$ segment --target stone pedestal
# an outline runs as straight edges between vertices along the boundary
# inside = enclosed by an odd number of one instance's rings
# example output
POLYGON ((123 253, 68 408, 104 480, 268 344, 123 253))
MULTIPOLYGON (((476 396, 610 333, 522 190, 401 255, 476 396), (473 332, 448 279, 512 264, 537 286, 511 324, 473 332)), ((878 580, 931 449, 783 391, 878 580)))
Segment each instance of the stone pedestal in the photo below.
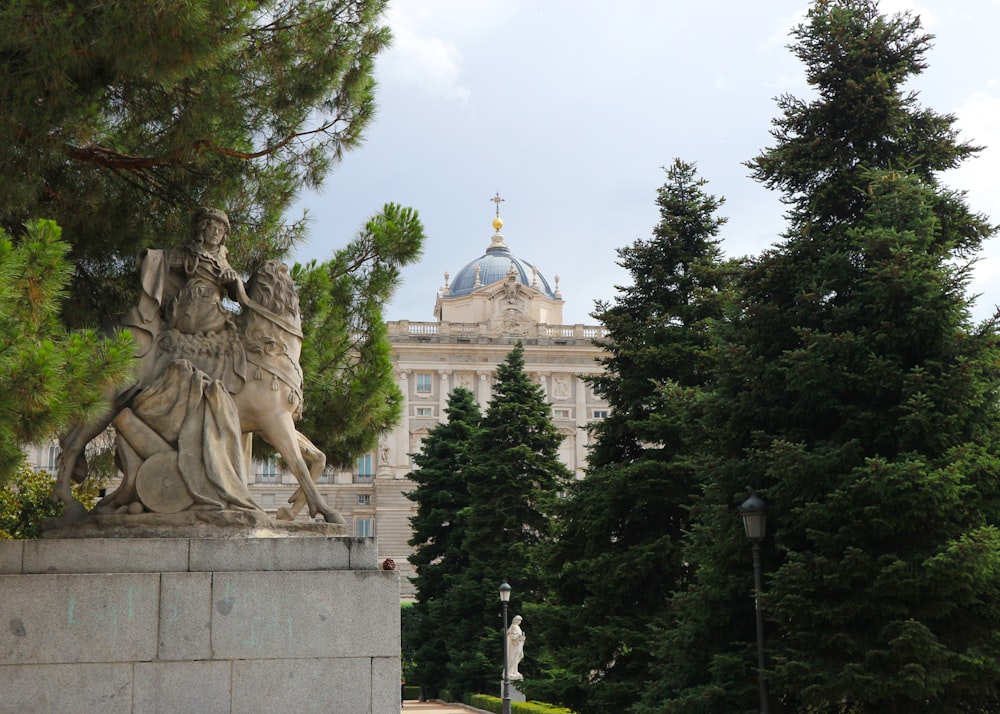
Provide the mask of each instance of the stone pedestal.
MULTIPOLYGON (((521 690, 519 686, 520 682, 513 680, 509 684, 509 697, 512 702, 527 702, 526 695, 521 690)), ((500 685, 500 692, 499 697, 503 699, 503 681, 501 678, 500 685)))
POLYGON ((0 713, 100 712, 104 714, 161 712, 244 713, 286 711, 349 714, 396 714, 399 710, 399 589, 396 572, 378 570, 374 539, 336 537, 203 539, 147 538, 0 541, 0 713))

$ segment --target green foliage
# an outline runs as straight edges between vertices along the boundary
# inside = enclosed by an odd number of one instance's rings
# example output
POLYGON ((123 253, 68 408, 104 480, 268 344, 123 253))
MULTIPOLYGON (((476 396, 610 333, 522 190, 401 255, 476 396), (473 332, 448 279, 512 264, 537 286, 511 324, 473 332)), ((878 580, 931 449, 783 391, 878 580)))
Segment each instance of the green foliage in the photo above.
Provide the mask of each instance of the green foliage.
MULTIPOLYGON (((504 579, 514 587, 509 614, 517 614, 522 603, 541 600, 541 564, 536 550, 552 537, 549 519, 554 502, 571 476, 557 456, 561 438, 550 417, 550 409, 540 388, 525 375, 523 348, 519 343, 498 367, 493 399, 479 425, 473 396, 465 390, 454 390, 449 406, 452 429, 436 428, 424 443, 423 453, 415 457, 421 468, 410 476, 420 483, 413 496, 419 505, 413 542, 419 548, 411 560, 417 567, 418 606, 424 610, 428 638, 443 645, 419 650, 417 658, 420 681, 430 697, 436 692, 479 692, 494 687, 502 667, 502 625, 497 588, 504 579)), ((527 673, 536 667, 530 652, 521 667, 527 673)))
POLYGON ((299 294, 304 340, 300 362, 305 379, 304 394, 306 410, 298 427, 327 455, 328 463, 346 467, 360 454, 373 449, 380 433, 392 427, 400 417, 402 397, 392 375, 391 351, 382 310, 397 286, 401 268, 418 260, 424 237, 422 225, 415 210, 389 203, 368 221, 357 237, 325 263, 293 266, 292 273, 299 294))
POLYGON ((478 433, 481 415, 473 393, 463 388, 457 388, 450 393, 446 410, 448 421, 433 428, 423 442, 421 451, 413 456, 418 469, 408 475, 418 486, 406 496, 417 504, 417 514, 411 518, 412 535, 408 543, 415 548, 409 559, 417 571, 413 581, 417 596, 415 610, 420 618, 415 629, 414 680, 422 685, 426 696, 435 697, 447 683, 448 643, 454 636, 448 624, 451 602, 447 581, 462 575, 469 563, 462 550, 463 530, 459 513, 469 506, 470 500, 466 473, 470 444, 478 433))
POLYGON ((16 246, 0 228, 0 416, 0 485, 13 476, 24 461, 21 445, 49 439, 80 415, 92 415, 104 407, 104 393, 126 378, 131 361, 131 346, 125 335, 106 340, 92 331, 67 331, 60 326, 58 316, 71 270, 65 257, 69 247, 60 240, 60 228, 52 221, 37 221, 25 225, 22 239, 16 246))
POLYGON ((345 151, 357 146, 374 110, 373 58, 388 44, 389 32, 379 21, 386 0, 266 0, 257 3, 222 0, 166 0, 154 3, 53 3, 42 0, 21 0, 4 4, 0 12, 0 89, 5 115, 0 130, 0 162, 7 168, 0 192, 0 226, 19 235, 23 221, 34 216, 56 219, 73 248, 72 312, 64 316, 73 325, 102 324, 134 304, 135 276, 128 268, 139 249, 151 246, 173 247, 187 242, 190 211, 199 204, 226 208, 235 228, 230 241, 231 263, 249 270, 268 259, 282 257, 303 232, 303 223, 285 225, 283 216, 303 187, 316 187, 345 151))
MULTIPOLYGON (((41 522, 47 518, 53 518, 61 515, 63 506, 52 499, 53 476, 44 471, 36 472, 23 463, 10 480, 0 488, 0 539, 32 539, 41 537, 41 522)), ((101 490, 105 481, 94 479, 89 479, 82 484, 73 486, 73 495, 88 508, 93 507, 99 499, 101 490)))
MULTIPOLYGON (((463 574, 448 582, 449 595, 462 615, 453 622, 459 634, 454 648, 449 650, 449 688, 466 692, 485 692, 496 682, 503 633, 494 616, 498 613, 497 587, 504 580, 513 587, 509 613, 514 616, 529 603, 542 601, 543 572, 540 549, 552 540, 551 517, 558 499, 572 477, 557 453, 562 438, 551 419, 550 407, 540 387, 524 373, 524 347, 518 342, 504 362, 497 366, 494 394, 482 422, 482 431, 472 440, 465 472, 470 497, 469 506, 459 513, 463 531, 462 550, 469 563, 463 574)), ((535 655, 528 650, 520 668, 528 677, 537 667, 535 655)))
MULTIPOLYGON (((526 702, 511 702, 511 714, 575 714, 571 710, 534 701, 526 702)), ((469 705, 479 709, 497 714, 502 713, 502 698, 477 694, 470 697, 469 705)))
POLYGON ((421 688, 418 686, 412 686, 408 685, 403 688, 403 699, 408 700, 416 700, 420 698, 421 692, 421 688))
MULTIPOLYGON (((422 614, 410 602, 402 601, 401 606, 401 674, 404 682, 416 682, 414 656, 419 644, 419 626, 422 614)), ((419 694, 419 687, 409 687, 406 689, 417 689, 414 698, 419 694)), ((408 694, 404 694, 404 698, 411 698, 408 694)))
MULTIPOLYGON (((317 188, 346 151, 358 146, 374 111, 374 60, 390 40, 381 18, 387 0, 266 0, 262 2, 174 0, 152 3, 53 3, 42 0, 19 0, 0 7, 0 92, 5 114, 0 130, 0 159, 7 170, 0 192, 0 225, 21 241, 25 219, 38 216, 57 220, 71 249, 70 309, 61 318, 69 326, 109 325, 136 302, 140 288, 133 257, 146 247, 178 247, 188 242, 190 215, 197 205, 225 208, 234 227, 228 242, 231 264, 248 274, 266 260, 286 257, 292 245, 304 235, 305 220, 287 224, 284 215, 304 188, 317 188)), ((390 205, 368 223, 361 235, 326 263, 299 269, 308 339, 304 351, 308 415, 303 428, 334 464, 343 465, 374 445, 377 433, 398 420, 400 399, 390 375, 389 352, 381 310, 398 278, 398 269, 418 257, 422 232, 414 212, 390 205)))
POLYGON ((781 190, 790 207, 791 231, 828 230, 839 223, 855 221, 865 209, 864 172, 873 169, 903 169, 933 186, 938 172, 954 168, 980 148, 958 140, 953 115, 940 115, 918 105, 916 93, 903 91, 903 86, 926 68, 925 58, 932 37, 921 32, 919 18, 908 14, 881 16, 875 0, 817 0, 809 11, 806 22, 794 29, 792 51, 806 67, 806 80, 817 96, 808 102, 786 94, 777 99, 782 116, 774 120, 775 145, 747 163, 755 178, 770 188, 781 190))
POLYGON ((641 696, 652 652, 650 623, 664 616, 670 594, 684 581, 685 569, 680 543, 688 523, 688 506, 697 486, 696 449, 701 443, 696 429, 703 389, 709 379, 712 329, 724 312, 729 267, 720 261, 716 237, 724 220, 714 216, 722 201, 706 193, 693 165, 677 160, 666 170, 667 180, 656 196, 661 218, 651 237, 619 250, 620 264, 630 272, 632 283, 620 288, 613 305, 599 304, 595 315, 607 328, 605 372, 591 380, 594 390, 612 406, 610 415, 593 427, 587 479, 572 484, 568 497, 559 505, 558 536, 547 557, 552 603, 532 613, 561 674, 541 685, 546 699, 564 702, 583 712, 624 711, 641 696))
POLYGON ((910 17, 883 18, 868 0, 818 0, 794 36, 819 99, 807 104, 784 96, 775 134, 779 144, 751 163, 760 181, 783 190, 792 208, 786 242, 749 262, 737 281, 741 310, 719 328, 722 351, 704 425, 708 459, 702 494, 694 503, 685 560, 692 564, 692 584, 672 598, 673 619, 660 629, 659 663, 638 712, 740 711, 756 700, 755 641, 750 553, 735 512, 750 486, 769 504, 768 537, 762 545, 768 671, 772 701, 785 712, 989 712, 999 707, 1000 613, 995 606, 1000 579, 1000 551, 994 528, 1000 518, 998 415, 1000 349, 994 322, 976 327, 970 323, 966 259, 993 230, 982 218, 971 214, 960 196, 937 187, 935 176, 975 150, 957 142, 952 119, 921 108, 899 89, 906 78, 919 72, 928 41, 910 17))

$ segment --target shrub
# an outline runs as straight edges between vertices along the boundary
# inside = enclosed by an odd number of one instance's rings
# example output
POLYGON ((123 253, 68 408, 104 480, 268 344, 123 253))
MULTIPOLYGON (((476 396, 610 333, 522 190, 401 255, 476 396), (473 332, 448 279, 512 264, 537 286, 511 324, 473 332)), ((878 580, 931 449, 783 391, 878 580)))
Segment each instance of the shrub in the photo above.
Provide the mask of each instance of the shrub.
MULTIPOLYGON (((511 714, 574 714, 571 710, 536 701, 527 702, 511 702, 511 714)), ((494 696, 477 694, 471 696, 469 704, 474 707, 497 714, 502 711, 502 700, 494 696)))

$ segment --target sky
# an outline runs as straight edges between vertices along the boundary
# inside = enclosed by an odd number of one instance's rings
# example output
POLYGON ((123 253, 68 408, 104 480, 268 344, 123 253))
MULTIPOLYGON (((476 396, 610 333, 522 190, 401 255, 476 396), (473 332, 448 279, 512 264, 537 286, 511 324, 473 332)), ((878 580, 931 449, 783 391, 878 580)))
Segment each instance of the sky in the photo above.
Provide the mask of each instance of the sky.
MULTIPOLYGON (((729 257, 756 255, 778 240, 785 224, 780 197, 752 180, 744 163, 774 143, 769 133, 780 93, 809 98, 803 67, 787 48, 790 30, 805 18, 806 0, 664 2, 660 0, 618 0, 613 4, 576 0, 391 0, 387 20, 394 34, 392 47, 377 58, 377 112, 362 147, 347 154, 318 191, 303 194, 291 217, 307 211, 310 237, 295 251, 295 261, 324 260, 355 236, 368 218, 389 201, 417 209, 427 237, 421 261, 403 269, 402 282, 385 311, 386 320, 432 321, 434 302, 447 270, 452 276, 489 247, 498 192, 505 239, 514 254, 532 264, 553 284, 556 275, 564 301, 563 322, 593 324, 594 300, 610 300, 631 278, 618 266, 616 249, 649 237, 659 218, 655 197, 674 158, 695 163, 708 192, 726 199, 719 213, 728 219, 720 234, 722 251, 729 257)), ((1000 224, 1000 49, 994 34, 1000 25, 1000 3, 995 0, 882 0, 883 12, 913 11, 935 37, 926 70, 907 85, 927 108, 955 115, 962 139, 987 147, 975 158, 941 178, 949 188, 966 191, 970 207, 1000 224)), ((989 317, 1000 302, 1000 239, 996 237, 982 251, 969 292, 980 295, 972 313, 977 320, 989 317)))

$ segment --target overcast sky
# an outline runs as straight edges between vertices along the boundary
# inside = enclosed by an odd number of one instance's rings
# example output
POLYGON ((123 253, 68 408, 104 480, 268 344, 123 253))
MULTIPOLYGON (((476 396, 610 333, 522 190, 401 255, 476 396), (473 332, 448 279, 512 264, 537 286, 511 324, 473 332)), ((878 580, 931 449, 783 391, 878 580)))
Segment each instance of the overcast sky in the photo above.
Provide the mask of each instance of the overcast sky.
MULTIPOLYGON (((660 0, 619 0, 612 4, 577 0, 392 0, 389 18, 394 44, 376 63, 378 110, 363 147, 348 154, 327 180, 323 191, 302 196, 311 218, 310 238, 295 253, 295 260, 324 259, 353 236, 369 216, 390 200, 418 210, 428 236, 421 262, 404 270, 402 284, 386 312, 387 319, 432 320, 434 300, 446 270, 453 276, 490 245, 495 193, 502 195, 503 235, 514 253, 536 266, 552 285, 558 274, 566 324, 590 323, 594 299, 610 299, 629 276, 615 265, 617 248, 649 235, 658 218, 654 195, 664 180, 663 168, 676 157, 696 163, 710 193, 724 197, 722 247, 727 256, 754 255, 774 242, 785 226, 779 197, 751 180, 743 163, 767 146, 778 93, 807 96, 803 67, 788 50, 789 30, 805 16, 806 0, 664 2, 660 0)), ((935 38, 927 70, 910 84, 927 108, 956 115, 963 138, 987 146, 980 156, 944 178, 948 186, 967 191, 971 207, 1000 224, 1000 50, 995 36, 1000 23, 998 0, 883 0, 883 11, 914 10, 935 38)), ((984 319, 1000 301, 1000 236, 984 250, 971 291, 981 295, 974 315, 984 319)))

